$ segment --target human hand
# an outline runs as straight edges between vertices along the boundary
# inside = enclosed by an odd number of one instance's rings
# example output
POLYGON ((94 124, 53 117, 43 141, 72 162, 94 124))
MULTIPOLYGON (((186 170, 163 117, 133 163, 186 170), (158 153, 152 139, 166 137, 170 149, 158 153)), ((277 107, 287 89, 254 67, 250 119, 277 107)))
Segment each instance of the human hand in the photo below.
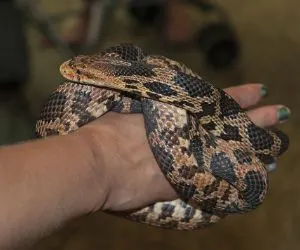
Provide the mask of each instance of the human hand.
MULTIPOLYGON (((121 114, 110 112, 104 116, 85 126, 85 130, 92 135, 96 158, 96 162, 105 166, 106 180, 108 188, 108 192, 106 201, 102 208, 104 210, 121 211, 138 208, 148 205, 154 202, 174 199, 178 198, 174 190, 165 178, 158 166, 148 144, 145 131, 143 118, 141 114, 121 114)), ((249 109, 258 103, 266 94, 266 89, 260 84, 246 84, 239 86, 225 89, 225 91, 235 99, 241 107, 248 110, 247 113, 250 119, 257 125, 261 127, 268 127, 286 121, 290 113, 289 109, 282 105, 275 105, 263 106, 253 109, 249 109)), ((103 169, 94 169, 95 173, 95 177, 103 175, 103 169)))

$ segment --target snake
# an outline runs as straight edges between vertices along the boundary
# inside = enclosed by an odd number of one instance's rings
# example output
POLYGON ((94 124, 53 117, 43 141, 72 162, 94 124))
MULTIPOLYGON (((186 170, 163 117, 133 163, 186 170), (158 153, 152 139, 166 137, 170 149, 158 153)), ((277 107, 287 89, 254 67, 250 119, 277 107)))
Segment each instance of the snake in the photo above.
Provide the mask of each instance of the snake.
POLYGON ((77 55, 60 64, 60 72, 64 80, 50 95, 43 107, 36 123, 36 136, 42 138, 57 135, 64 135, 72 133, 88 123, 110 112, 115 112, 127 114, 138 113, 143 114, 147 141, 155 159, 166 179, 172 186, 178 195, 178 199, 167 201, 159 201, 144 207, 122 213, 116 215, 129 220, 165 229, 182 230, 195 230, 204 228, 214 224, 229 215, 248 213, 263 203, 269 188, 267 165, 273 163, 288 149, 289 139, 285 133, 276 128, 263 128, 256 125, 250 120, 245 110, 228 94, 200 76, 184 64, 162 55, 152 54, 132 43, 120 43, 106 48, 94 54, 88 55, 77 55))

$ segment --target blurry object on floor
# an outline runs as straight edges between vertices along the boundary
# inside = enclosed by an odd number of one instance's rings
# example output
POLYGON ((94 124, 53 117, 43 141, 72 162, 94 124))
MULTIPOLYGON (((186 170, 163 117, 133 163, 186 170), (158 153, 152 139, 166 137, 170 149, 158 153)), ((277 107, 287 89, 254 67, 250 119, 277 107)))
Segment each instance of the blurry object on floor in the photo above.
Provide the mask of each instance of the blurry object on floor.
POLYGON ((1 123, 0 130, 0 144, 4 144, 11 143, 26 139, 32 135, 31 130, 33 127, 34 123, 30 124, 29 111, 26 101, 22 93, 28 82, 30 72, 29 71, 29 53, 27 49, 27 44, 25 32, 23 24, 22 16, 19 10, 15 5, 15 1, 10 0, 0 2, 0 31, 2 35, 0 42, 0 119, 1 123))
POLYGON ((226 23, 219 22, 221 23, 213 23, 209 24, 198 31, 195 38, 199 49, 204 53, 206 62, 210 65, 216 69, 226 68, 233 65, 238 58, 239 54, 239 44, 236 35, 230 26, 226 23))
POLYGON ((149 0, 145 1, 133 0, 129 0, 128 7, 129 13, 142 25, 151 25, 156 26, 158 31, 163 34, 160 36, 169 47, 169 45, 173 48, 186 48, 193 46, 199 49, 204 55, 206 63, 216 69, 226 68, 233 65, 238 58, 239 52, 239 44, 237 36, 234 31, 226 14, 216 5, 209 1, 189 0, 184 1, 172 0, 149 0), (187 10, 188 5, 197 9, 197 15, 203 15, 203 23, 196 25, 197 29, 193 32, 192 27, 192 19, 187 10))
POLYGON ((24 15, 35 25, 45 38, 44 44, 48 47, 54 47, 63 57, 68 58, 81 53, 85 53, 94 52, 97 47, 99 46, 106 36, 106 32, 109 27, 108 23, 111 17, 118 1, 116 0, 80 0, 83 6, 80 7, 71 5, 66 11, 60 11, 57 13, 50 13, 47 9, 47 5, 38 0, 19 0, 19 7, 23 12, 24 15), (61 26, 69 21, 75 19, 79 19, 75 26, 70 32, 62 34, 61 26))
POLYGON ((10 93, 19 92, 23 88, 27 81, 29 76, 29 61, 26 40, 25 33, 22 20, 22 16, 19 10, 15 6, 15 1, 12 0, 0 1, 0 32, 2 35, 0 41, 0 93, 10 93))
POLYGON ((145 25, 153 25, 153 23, 157 23, 160 19, 161 22, 165 12, 165 1, 163 0, 146 0, 142 1, 138 0, 127 0, 127 5, 128 11, 132 17, 136 19, 140 24, 145 25))

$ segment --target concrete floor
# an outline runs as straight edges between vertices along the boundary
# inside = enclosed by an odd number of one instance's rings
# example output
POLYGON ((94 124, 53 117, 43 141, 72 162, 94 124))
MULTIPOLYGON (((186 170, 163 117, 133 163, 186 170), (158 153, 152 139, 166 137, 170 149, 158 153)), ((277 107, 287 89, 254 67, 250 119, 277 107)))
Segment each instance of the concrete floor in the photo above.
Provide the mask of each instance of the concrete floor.
MULTIPOLYGON (((299 10, 300 4, 298 0, 269 0, 261 1, 257 0, 245 1, 224 0, 220 3, 229 15, 240 37, 243 54, 236 68, 229 71, 220 72, 207 69, 202 61, 201 55, 192 51, 184 53, 175 51, 171 54, 173 58, 181 60, 196 71, 220 87, 240 84, 246 82, 260 82, 269 86, 269 96, 265 102, 269 104, 282 103, 291 108, 292 114, 290 121, 280 127, 292 138, 289 150, 279 161, 277 170, 271 174, 269 194, 264 204, 254 212, 241 216, 229 217, 212 228, 196 232, 174 232, 161 230, 126 221, 100 213, 85 217, 69 223, 66 227, 39 242, 33 249, 49 250, 58 249, 73 250, 96 249, 145 249, 168 249, 211 250, 215 249, 230 250, 287 250, 300 249, 300 165, 298 161, 300 132, 298 133, 300 115, 296 111, 300 104, 300 84, 299 80, 300 70, 300 19, 299 10)), ((42 104, 45 99, 61 79, 58 72, 58 66, 64 60, 53 50, 40 51, 38 43, 40 38, 36 31, 31 28, 27 31, 32 58, 32 78, 26 92, 33 113, 37 114, 42 104)), ((115 21, 119 31, 111 30, 107 43, 111 43, 129 40, 147 44, 155 50, 159 50, 158 41, 153 42, 149 36, 132 37, 127 22, 121 21, 122 16, 115 21)), ((63 1, 52 0, 57 4, 63 1)))

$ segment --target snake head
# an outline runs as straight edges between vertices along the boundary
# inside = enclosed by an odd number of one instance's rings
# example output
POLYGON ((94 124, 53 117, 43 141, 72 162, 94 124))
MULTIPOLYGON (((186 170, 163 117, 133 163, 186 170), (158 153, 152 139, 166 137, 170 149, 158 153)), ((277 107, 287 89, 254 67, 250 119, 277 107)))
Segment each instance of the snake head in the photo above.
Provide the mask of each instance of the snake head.
POLYGON ((92 81, 90 80, 94 78, 92 77, 88 78, 87 75, 88 71, 88 66, 85 62, 85 60, 81 60, 85 57, 83 56, 79 56, 77 57, 73 57, 75 58, 65 61, 67 62, 62 63, 59 70, 63 77, 70 81, 76 82, 80 82, 82 83, 88 81, 92 81))

